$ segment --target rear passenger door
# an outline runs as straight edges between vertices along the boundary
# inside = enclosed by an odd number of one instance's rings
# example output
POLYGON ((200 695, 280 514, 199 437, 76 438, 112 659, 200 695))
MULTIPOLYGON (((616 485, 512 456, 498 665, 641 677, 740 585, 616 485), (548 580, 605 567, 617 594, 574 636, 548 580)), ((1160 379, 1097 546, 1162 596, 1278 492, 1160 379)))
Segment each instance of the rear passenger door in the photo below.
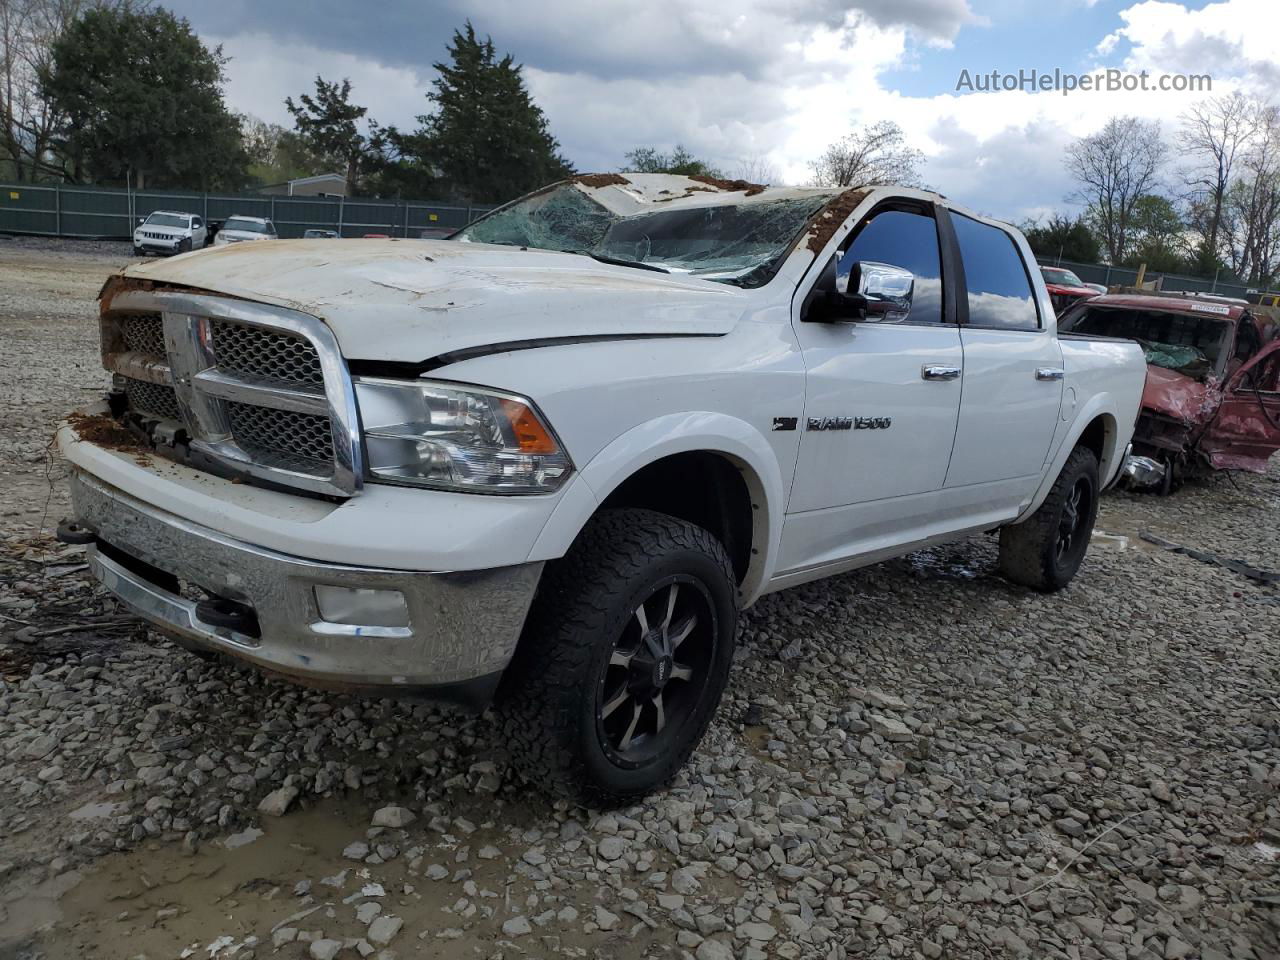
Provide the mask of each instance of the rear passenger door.
POLYGON ((1018 504, 1039 482, 1061 409, 1064 372, 1062 355, 1053 324, 1041 314, 1030 271, 1011 233, 999 226, 952 211, 941 214, 940 227, 956 246, 962 266, 958 296, 964 377, 957 432, 945 483, 948 489, 988 483, 992 486, 988 500, 991 506, 1018 504))

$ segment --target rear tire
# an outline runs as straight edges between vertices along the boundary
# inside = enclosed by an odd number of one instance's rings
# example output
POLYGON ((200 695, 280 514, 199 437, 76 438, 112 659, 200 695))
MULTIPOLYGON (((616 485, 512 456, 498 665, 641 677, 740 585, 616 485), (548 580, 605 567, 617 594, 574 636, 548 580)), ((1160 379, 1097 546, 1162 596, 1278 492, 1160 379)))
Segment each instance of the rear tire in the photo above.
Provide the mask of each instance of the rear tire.
POLYGON ((1066 586, 1076 574, 1084 558, 1097 515, 1099 487, 1099 467, 1095 453, 1084 447, 1075 447, 1045 500, 1032 516, 1017 524, 1001 528, 999 562, 1001 573, 1011 581, 1041 592, 1054 592, 1066 586))
POLYGON ((668 782, 696 749, 720 700, 731 664, 737 620, 736 584, 728 556, 719 541, 703 528, 651 510, 605 510, 588 523, 564 558, 547 567, 515 658, 505 673, 496 702, 515 765, 525 778, 552 793, 593 804, 614 804, 645 795, 668 782))

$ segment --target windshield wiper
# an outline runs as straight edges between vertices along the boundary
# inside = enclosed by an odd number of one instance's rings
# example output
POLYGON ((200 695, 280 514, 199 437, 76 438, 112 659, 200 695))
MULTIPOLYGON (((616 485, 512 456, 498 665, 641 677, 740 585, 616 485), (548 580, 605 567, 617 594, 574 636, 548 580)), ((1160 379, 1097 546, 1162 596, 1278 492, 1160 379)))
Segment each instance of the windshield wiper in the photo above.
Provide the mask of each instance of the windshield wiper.
POLYGON ((583 250, 566 250, 567 253, 587 256, 601 263, 631 267, 670 274, 670 270, 660 266, 640 261, 617 258, 591 251, 583 250))

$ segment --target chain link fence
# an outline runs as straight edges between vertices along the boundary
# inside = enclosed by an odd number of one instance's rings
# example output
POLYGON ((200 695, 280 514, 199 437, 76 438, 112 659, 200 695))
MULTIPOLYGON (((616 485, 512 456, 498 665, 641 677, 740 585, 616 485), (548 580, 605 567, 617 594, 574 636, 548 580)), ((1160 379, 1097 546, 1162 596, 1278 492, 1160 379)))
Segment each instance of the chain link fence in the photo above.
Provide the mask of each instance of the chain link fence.
POLYGON ((329 229, 345 237, 358 237, 371 233, 414 238, 460 228, 494 207, 487 205, 453 205, 424 200, 379 200, 332 197, 295 197, 258 194, 220 194, 179 191, 155 191, 72 185, 0 184, 0 232, 75 238, 129 239, 138 220, 157 210, 174 210, 198 215, 215 222, 236 215, 271 218, 282 238, 300 237, 307 229, 329 229))
MULTIPOLYGON (((1158 281, 1158 289, 1165 291, 1180 291, 1210 293, 1222 296, 1244 299, 1248 293, 1258 293, 1258 287, 1211 278, 1196 277, 1149 270, 1144 275, 1144 283, 1158 281)), ((1071 270, 1083 281, 1111 286, 1115 285, 1132 286, 1137 282, 1138 269, 1076 262, 1057 258, 1040 256, 1036 258, 1042 266, 1059 267, 1071 270)))

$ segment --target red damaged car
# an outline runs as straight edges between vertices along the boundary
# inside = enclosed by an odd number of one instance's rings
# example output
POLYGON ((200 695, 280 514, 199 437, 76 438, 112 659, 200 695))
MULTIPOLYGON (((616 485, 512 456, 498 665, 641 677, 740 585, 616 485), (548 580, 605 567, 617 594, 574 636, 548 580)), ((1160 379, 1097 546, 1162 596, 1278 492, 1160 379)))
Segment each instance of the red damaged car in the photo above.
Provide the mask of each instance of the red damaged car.
POLYGON ((1142 346, 1148 363, 1147 379, 1133 439, 1133 465, 1125 472, 1141 486, 1155 486, 1167 494, 1188 474, 1203 469, 1265 471, 1268 458, 1280 447, 1280 340, 1276 325, 1251 312, 1248 304, 1170 295, 1107 294, 1073 305, 1059 320, 1059 332, 1135 339, 1142 346))
POLYGON ((1086 284, 1073 272, 1065 268, 1042 266, 1040 268, 1056 314, 1062 315, 1065 310, 1081 300, 1095 297, 1106 289, 1086 284))

